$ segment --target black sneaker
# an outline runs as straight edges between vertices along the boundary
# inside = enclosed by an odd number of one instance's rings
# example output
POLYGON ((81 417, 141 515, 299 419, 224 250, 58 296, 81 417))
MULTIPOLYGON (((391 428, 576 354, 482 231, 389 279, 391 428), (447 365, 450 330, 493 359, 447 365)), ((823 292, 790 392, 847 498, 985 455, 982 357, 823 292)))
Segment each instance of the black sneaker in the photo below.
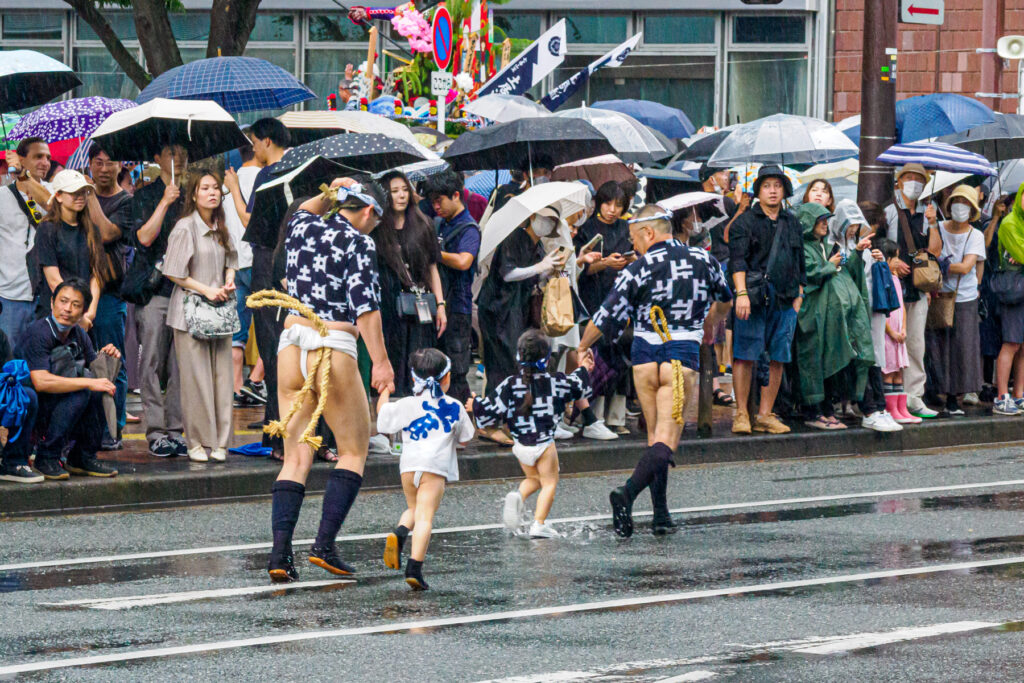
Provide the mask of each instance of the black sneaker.
POLYGON ((336 547, 333 543, 330 548, 326 548, 315 545, 310 549, 309 558, 309 562, 324 569, 332 574, 345 576, 350 575, 355 573, 355 569, 351 566, 341 560, 338 556, 336 547))
POLYGON ((175 449, 175 455, 184 456, 188 454, 188 446, 184 439, 180 436, 173 436, 173 435, 167 438, 173 445, 175 449))
POLYGON ((62 467, 59 459, 50 459, 52 458, 41 459, 37 457, 35 463, 35 469, 47 480, 65 480, 70 478, 68 472, 62 467))
POLYGON ((114 477, 118 475, 118 470, 101 462, 94 456, 90 457, 86 456, 74 461, 69 458, 66 467, 67 471, 73 474, 82 476, 105 477, 114 477))
POLYGON ((149 442, 149 454, 155 457, 165 458, 179 455, 176 444, 164 437, 159 437, 149 442))
POLYGON ((272 550, 268 564, 268 573, 273 583, 286 583, 298 580, 299 576, 294 565, 294 556, 290 549, 286 550, 272 550))
POLYGON ((254 404, 263 405, 267 404, 267 393, 265 383, 261 382, 256 383, 246 379, 240 390, 240 393, 252 400, 254 404))
POLYGON ((46 480, 44 476, 27 465, 23 464, 12 464, 4 462, 0 466, 0 480, 26 484, 40 483, 46 480))
POLYGON ((612 509, 613 524, 616 535, 625 538, 630 537, 633 533, 633 523, 631 513, 631 508, 632 504, 626 491, 625 487, 618 487, 611 492, 609 498, 612 509))
POLYGON ((101 443, 99 450, 103 452, 116 451, 123 449, 123 444, 122 440, 113 438, 108 435, 105 435, 101 443))
POLYGON ((676 533, 678 529, 678 525, 673 521, 670 515, 659 515, 652 518, 652 533, 655 535, 667 535, 676 533))
POLYGON ((242 408, 251 407, 258 404, 248 396, 240 393, 233 393, 233 406, 237 408, 242 408))

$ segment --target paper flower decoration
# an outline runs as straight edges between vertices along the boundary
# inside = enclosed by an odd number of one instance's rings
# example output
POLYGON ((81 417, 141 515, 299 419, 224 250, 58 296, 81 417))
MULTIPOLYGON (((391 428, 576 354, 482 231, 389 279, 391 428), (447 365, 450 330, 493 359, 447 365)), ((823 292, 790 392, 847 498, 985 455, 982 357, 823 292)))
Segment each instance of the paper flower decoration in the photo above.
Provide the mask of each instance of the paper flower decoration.
POLYGON ((423 53, 433 52, 431 27, 421 13, 416 10, 412 2, 408 2, 395 8, 395 15, 390 21, 398 33, 409 40, 410 49, 414 52, 423 53))
POLYGON ((457 74, 454 79, 456 87, 463 92, 468 92, 473 88, 474 82, 472 76, 466 72, 462 72, 457 74))

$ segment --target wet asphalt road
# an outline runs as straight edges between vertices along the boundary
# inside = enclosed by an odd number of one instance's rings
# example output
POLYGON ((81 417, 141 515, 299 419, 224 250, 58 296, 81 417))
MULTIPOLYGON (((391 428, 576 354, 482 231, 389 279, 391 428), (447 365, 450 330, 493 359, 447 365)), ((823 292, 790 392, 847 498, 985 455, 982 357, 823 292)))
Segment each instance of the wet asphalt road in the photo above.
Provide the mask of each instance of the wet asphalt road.
MULTIPOLYGON (((950 452, 677 468, 670 477, 669 499, 683 528, 674 537, 652 538, 642 515, 632 540, 616 539, 607 518, 607 491, 624 477, 620 474, 563 479, 552 514, 565 539, 534 541, 500 531, 500 501, 512 482, 451 486, 439 513, 424 572, 433 590, 416 594, 380 561, 383 539, 404 506, 399 492, 363 492, 340 539, 344 556, 359 569, 356 582, 340 582, 305 561, 305 545, 297 543, 302 583, 285 590, 265 590, 269 502, 0 522, 0 679, 99 681, 212 680, 478 681, 483 680, 796 681, 1021 680, 1024 676, 1024 447, 950 452)), ((296 539, 311 539, 319 516, 319 497, 307 498, 296 539)))

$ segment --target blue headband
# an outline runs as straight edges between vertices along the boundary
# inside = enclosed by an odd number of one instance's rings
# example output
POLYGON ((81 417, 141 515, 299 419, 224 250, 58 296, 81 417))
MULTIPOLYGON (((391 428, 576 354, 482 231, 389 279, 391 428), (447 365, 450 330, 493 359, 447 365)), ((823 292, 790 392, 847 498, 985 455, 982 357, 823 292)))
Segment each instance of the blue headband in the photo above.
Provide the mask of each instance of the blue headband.
POLYGON ((411 377, 414 383, 413 390, 413 394, 418 395, 425 391, 429 391, 431 397, 437 399, 443 395, 443 390, 441 386, 441 379, 448 374, 451 368, 451 360, 446 358, 446 365, 438 375, 425 378, 420 377, 415 371, 411 371, 411 377))
POLYGON ((517 363, 522 367, 529 367, 541 372, 547 372, 547 364, 550 357, 550 353, 543 358, 536 361, 522 361, 517 353, 517 363))

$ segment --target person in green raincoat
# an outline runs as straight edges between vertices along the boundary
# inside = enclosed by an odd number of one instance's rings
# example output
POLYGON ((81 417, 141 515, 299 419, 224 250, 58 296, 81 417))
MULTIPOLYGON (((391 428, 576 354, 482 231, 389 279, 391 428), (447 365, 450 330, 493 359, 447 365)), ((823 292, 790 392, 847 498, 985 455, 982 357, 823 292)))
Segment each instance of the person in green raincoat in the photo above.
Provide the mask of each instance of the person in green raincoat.
MULTIPOLYGON (((992 410, 997 414, 1015 416, 1021 413, 1024 393, 1024 354, 1021 350, 1024 339, 1024 303, 1009 305, 1000 303, 999 307, 1001 320, 1002 346, 996 362, 996 381, 998 397, 992 410), (1009 380, 1011 369, 1015 369, 1013 395, 1009 393, 1009 380)), ((1024 195, 1024 185, 1020 185, 1011 209, 998 226, 999 270, 1013 272, 1018 277, 1024 277, 1024 207, 1021 202, 1024 195)))
POLYGON ((846 428, 834 415, 833 401, 840 399, 855 401, 862 397, 869 367, 875 363, 864 276, 864 264, 859 250, 871 247, 868 239, 863 240, 850 250, 841 248, 831 255, 832 247, 827 240, 829 219, 833 216, 827 208, 814 203, 800 205, 796 213, 803 228, 805 263, 808 283, 804 290, 804 302, 798 316, 794 344, 806 425, 827 430, 846 428))

